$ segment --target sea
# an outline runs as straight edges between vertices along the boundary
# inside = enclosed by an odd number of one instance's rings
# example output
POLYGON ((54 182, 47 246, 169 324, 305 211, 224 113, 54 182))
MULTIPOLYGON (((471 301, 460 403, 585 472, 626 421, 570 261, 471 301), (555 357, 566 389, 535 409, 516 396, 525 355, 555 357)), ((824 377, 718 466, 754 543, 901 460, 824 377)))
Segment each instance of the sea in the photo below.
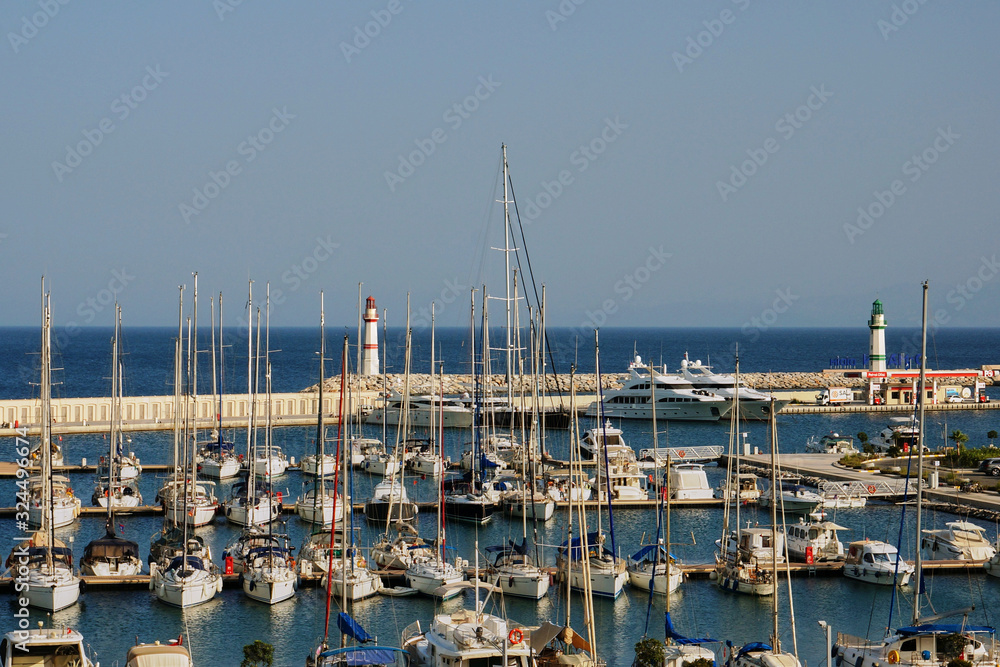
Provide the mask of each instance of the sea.
MULTIPOLYGON (((226 589, 209 603, 183 611, 163 605, 148 590, 84 591, 78 604, 50 616, 32 609, 31 620, 80 631, 102 666, 122 664, 129 645, 184 636, 197 665, 239 666, 243 646, 259 639, 274 645, 275 666, 299 666, 323 638, 326 597, 322 589, 302 587, 293 599, 271 607, 248 599, 240 589, 226 589)), ((693 329, 610 328, 599 331, 600 371, 622 373, 636 354, 675 371, 685 353, 723 372, 733 372, 737 352, 742 372, 820 371, 836 360, 861 360, 868 349, 867 329, 693 329)), ((628 588, 618 600, 594 599, 597 652, 610 665, 631 665, 635 643, 645 637, 663 638, 667 606, 679 633, 717 638, 720 665, 733 645, 769 640, 772 600, 721 591, 711 580, 693 578, 669 599, 628 588)), ((782 649, 795 649, 805 665, 826 666, 824 620, 836 631, 878 639, 889 626, 909 625, 913 612, 913 588, 893 596, 893 590, 837 577, 796 577, 778 593, 782 649)), ((100 396, 109 393, 111 329, 55 330, 55 396, 100 396)), ((124 331, 125 393, 131 395, 172 395, 175 328, 135 328, 124 331)), ((402 630, 416 620, 425 628, 434 615, 474 605, 473 591, 449 600, 377 597, 356 603, 348 611, 380 644, 398 645, 402 630)), ((1000 611, 1000 579, 976 572, 926 575, 923 614, 973 606, 969 622, 992 625, 1000 611)), ((318 329, 284 328, 269 332, 274 392, 297 391, 317 382, 319 339, 318 329)), ((874 501, 864 509, 831 511, 831 519, 851 529, 840 536, 845 541, 867 537, 901 543, 903 556, 914 557, 914 509, 874 501)), ((32 328, 0 328, 0 398, 37 397, 39 333, 32 328)), ((996 363, 1000 329, 937 329, 927 341, 928 366, 937 369, 958 369, 996 363)), ((779 415, 777 425, 780 452, 800 452, 811 436, 832 432, 874 435, 887 425, 885 414, 779 415)), ((723 529, 721 509, 676 508, 671 513, 672 553, 685 563, 708 563, 723 529)), ((968 434, 970 448, 989 444, 987 432, 1000 429, 1000 412, 990 411, 928 412, 925 425, 929 446, 944 445, 955 428, 968 434)), ((593 330, 550 329, 546 372, 594 372, 597 362, 593 330)), ((497 516, 487 526, 447 525, 446 541, 454 554, 473 563, 486 547, 522 537, 522 523, 497 516)), ((485 598, 486 609, 527 625, 566 621, 566 598, 555 586, 542 601, 485 598)), ((623 557, 656 536, 655 510, 622 509, 599 514, 605 530, 613 519, 616 549, 623 557)), ((235 328, 226 334, 217 357, 216 381, 223 392, 241 392, 246 385, 248 336, 235 328)), ((727 445, 729 424, 660 422, 660 446, 727 445)), ((435 331, 434 355, 448 373, 468 373, 472 357, 469 331, 457 328, 435 331)), ((528 527, 527 538, 545 565, 555 564, 556 546, 566 539, 567 517, 560 511, 550 522, 528 527)), ((167 432, 128 433, 128 447, 146 463, 169 463, 173 437, 167 432)), ((103 434, 61 436, 67 462, 96 461, 108 445, 103 434)), ((327 328, 325 375, 340 373, 342 338, 350 341, 349 365, 356 364, 356 327, 327 328)), ((93 517, 56 531, 80 558, 86 543, 103 535, 103 518, 93 517)), ((117 517, 120 532, 147 553, 150 537, 162 527, 158 517, 117 517)), ((282 427, 275 432, 275 442, 297 460, 313 449, 314 428, 282 427)), ((920 351, 919 330, 890 328, 886 334, 888 351, 906 364, 920 351)), ((220 517, 211 525, 198 529, 218 559, 240 530, 220 517)), ((390 373, 402 373, 404 330, 389 328, 383 357, 390 373)), ((431 331, 414 330, 411 367, 419 373, 430 369, 431 331)), ((211 333, 201 332, 199 339, 199 393, 211 392, 211 333)), ((653 443, 650 423, 626 420, 618 424, 636 451, 653 443)), ((549 429, 545 447, 559 459, 568 456, 569 432, 549 429)), ((296 471, 274 482, 290 503, 306 486, 296 471)), ((471 437, 467 431, 448 429, 444 438, 446 453, 455 459, 471 437)), ((491 368, 502 373, 506 341, 502 331, 491 331, 491 368)), ((418 500, 434 500, 433 480, 407 478, 408 491, 418 500)), ((376 480, 355 471, 350 480, 356 502, 367 498, 376 480)), ((18 606, 11 594, 0 611, 0 631, 15 629, 18 606)), ((292 515, 279 527, 299 546, 307 532, 305 525, 292 515)), ((95 480, 91 475, 70 475, 75 491, 88 505, 95 480)), ((749 442, 766 452, 768 439, 765 424, 748 422, 749 442)), ((140 492, 149 503, 164 480, 149 472, 140 478, 140 492)), ((359 514, 353 518, 362 548, 371 543, 378 533, 359 514)), ((0 540, 9 545, 20 535, 11 518, 0 523, 0 540)), ((581 597, 573 595, 570 623, 584 633, 581 597)), ((956 516, 927 511, 923 527, 939 528, 956 516)), ((393 428, 361 426, 366 435, 396 441, 393 428)), ((420 534, 434 536, 434 517, 429 512, 419 515, 420 534)), ((14 505, 14 480, 0 480, 0 495, 14 505)), ((725 472, 709 465, 708 481, 717 486, 725 472)), ((999 526, 972 518, 996 541, 999 526)), ((15 440, 9 438, 0 459, 13 461, 15 440)), ((750 523, 770 523, 751 508, 743 517, 750 523)), ((219 499, 228 498, 232 482, 217 487, 219 499)), ((329 628, 330 644, 340 643, 336 626, 329 628)), ((1000 388, 988 387, 988 396, 1000 401, 1000 388)), ((513 346, 529 347, 527 332, 513 346)), ((245 441, 245 432, 230 433, 237 443, 245 441)), ((597 526, 598 512, 590 513, 590 526, 597 526)))

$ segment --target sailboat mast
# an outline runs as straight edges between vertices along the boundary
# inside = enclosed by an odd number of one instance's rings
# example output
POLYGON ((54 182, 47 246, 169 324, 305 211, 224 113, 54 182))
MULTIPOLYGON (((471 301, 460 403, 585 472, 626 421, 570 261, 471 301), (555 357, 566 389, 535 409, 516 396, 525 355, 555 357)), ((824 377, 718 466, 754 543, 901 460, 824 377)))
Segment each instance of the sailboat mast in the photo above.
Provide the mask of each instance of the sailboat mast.
MULTIPOLYGON (((347 587, 346 583, 347 569, 347 557, 349 548, 353 546, 350 542, 348 534, 349 528, 346 504, 348 500, 348 487, 345 444, 346 430, 343 426, 346 411, 344 407, 344 397, 349 363, 348 359, 349 349, 348 337, 346 333, 343 340, 342 359, 341 390, 341 404, 340 425, 338 429, 338 452, 345 459, 342 461, 338 460, 338 466, 343 466, 343 472, 341 485, 342 491, 343 518, 341 524, 342 545, 341 550, 341 608, 347 610, 347 587)), ((342 648, 346 646, 347 635, 342 632, 340 642, 342 648)), ((335 528, 336 517, 334 516, 334 526, 331 526, 331 534, 335 528)), ((332 571, 328 576, 332 575, 332 571)))
POLYGON ((112 343, 112 371, 111 418, 109 438, 108 477, 106 490, 107 506, 106 520, 109 528, 113 525, 112 520, 112 508, 114 497, 114 464, 115 444, 119 425, 117 421, 120 409, 119 356, 118 346, 119 342, 120 316, 120 307, 116 302, 115 307, 115 318, 114 333, 112 343))
POLYGON ((180 465, 181 459, 180 439, 181 433, 181 379, 183 340, 183 293, 186 286, 180 285, 179 290, 178 319, 178 333, 175 346, 174 369, 175 384, 173 414, 174 419, 173 438, 173 472, 175 484, 174 493, 176 494, 176 483, 182 470, 180 465))
POLYGON ((196 451, 197 445, 198 398, 197 375, 198 360, 197 323, 198 285, 198 272, 193 272, 193 301, 192 328, 193 334, 190 340, 191 350, 191 395, 193 413, 191 421, 192 444, 191 471, 192 485, 196 479, 197 471, 196 451))
MULTIPOLYGON (((431 398, 429 409, 429 436, 432 455, 435 451, 435 433, 434 404, 436 394, 434 390, 435 364, 435 302, 431 301, 431 308, 430 371, 429 381, 430 383, 430 389, 429 394, 431 398)), ((443 404, 439 407, 443 408, 443 404)))
POLYGON ((253 323, 252 280, 250 280, 248 288, 247 321, 248 332, 247 339, 248 343, 247 352, 248 356, 247 385, 247 413, 248 417, 247 428, 247 453, 246 457, 248 474, 247 479, 247 516, 249 516, 252 494, 251 489, 255 474, 255 458, 252 443, 253 439, 255 398, 253 384, 253 362, 254 358, 253 351, 253 323))
MULTIPOLYGON (((313 516, 315 520, 320 503, 320 488, 325 486, 322 481, 325 475, 324 454, 324 411, 323 404, 325 365, 325 312, 324 293, 321 289, 320 295, 321 300, 320 331, 321 335, 320 348, 318 396, 316 441, 315 445, 317 473, 314 477, 313 492, 313 516)), ((321 520, 320 525, 324 525, 321 520)))
MULTIPOLYGON (((217 413, 216 418, 217 422, 218 434, 217 440, 220 445, 220 453, 223 440, 222 433, 222 397, 221 388, 224 384, 225 371, 224 360, 223 312, 223 296, 221 291, 219 294, 219 315, 218 319, 219 327, 219 365, 220 387, 219 391, 214 391, 217 404, 217 413)), ((215 365, 213 360, 213 369, 215 365)))
POLYGON ((44 292, 44 277, 43 279, 43 296, 42 367, 41 385, 42 409, 41 448, 42 446, 43 504, 44 508, 42 529, 46 534, 47 547, 46 552, 46 562, 49 572, 53 571, 53 556, 52 552, 55 542, 54 533, 53 482, 51 416, 51 320, 50 295, 44 292))
POLYGON ((771 505, 770 509, 771 527, 772 577, 774 584, 774 592, 772 598, 772 644, 774 653, 778 655, 781 651, 780 644, 778 610, 779 587, 777 586, 778 570, 777 565, 778 561, 777 540, 777 519, 778 489, 779 481, 777 471, 777 442, 775 412, 773 403, 770 412, 770 436, 771 454, 770 458, 771 476, 771 505))
MULTIPOLYGON (((214 298, 210 296, 210 313, 211 319, 210 336, 212 379, 212 391, 213 403, 217 398, 218 394, 217 375, 216 335, 215 303, 214 298)), ((221 428, 219 431, 221 441, 221 428)))
POLYGON ((511 276, 510 253, 512 249, 510 242, 511 233, 508 200, 508 167, 506 153, 506 145, 502 144, 503 177, 504 187, 504 229, 505 281, 506 325, 506 359, 507 405, 513 411, 512 376, 512 346, 511 329, 512 325, 511 300, 511 276))
POLYGON ((919 624, 920 614, 920 596, 922 592, 922 567, 923 563, 920 546, 920 542, 922 531, 922 504, 924 419, 926 392, 926 350, 927 326, 928 281, 922 284, 922 306, 921 351, 918 405, 918 435, 914 444, 917 446, 917 504, 915 534, 915 562, 914 575, 916 579, 914 590, 913 621, 914 625, 919 624))

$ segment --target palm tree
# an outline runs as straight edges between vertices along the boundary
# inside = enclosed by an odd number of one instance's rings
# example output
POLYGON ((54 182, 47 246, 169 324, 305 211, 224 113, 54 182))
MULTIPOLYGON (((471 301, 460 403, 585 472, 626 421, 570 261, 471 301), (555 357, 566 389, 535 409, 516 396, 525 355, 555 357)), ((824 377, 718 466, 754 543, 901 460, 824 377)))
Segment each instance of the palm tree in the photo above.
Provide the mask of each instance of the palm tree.
POLYGON ((949 435, 949 439, 955 442, 957 448, 960 452, 965 443, 968 441, 968 436, 961 431, 956 429, 949 435))

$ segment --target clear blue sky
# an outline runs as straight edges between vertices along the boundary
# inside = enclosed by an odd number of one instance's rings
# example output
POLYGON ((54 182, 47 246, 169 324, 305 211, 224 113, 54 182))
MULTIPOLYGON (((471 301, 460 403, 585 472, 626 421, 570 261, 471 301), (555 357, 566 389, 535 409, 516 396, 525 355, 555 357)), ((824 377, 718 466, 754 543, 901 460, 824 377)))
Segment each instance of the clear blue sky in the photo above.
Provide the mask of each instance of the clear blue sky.
POLYGON ((50 277, 57 324, 110 325, 109 292, 117 291, 129 325, 168 325, 176 320, 176 287, 198 270, 204 308, 209 294, 224 292, 234 319, 244 304, 247 278, 283 293, 271 319, 275 325, 313 325, 322 287, 330 323, 353 323, 358 281, 399 326, 408 290, 416 310, 436 299, 442 324, 465 324, 469 286, 488 280, 490 292, 502 293, 501 256, 488 247, 501 245, 498 164, 504 142, 536 278, 548 286, 549 322, 555 325, 748 326, 864 326, 873 298, 882 298, 891 325, 918 324, 921 280, 930 279, 932 307, 948 326, 996 326, 1000 309, 997 216, 1000 5, 993 2, 761 2, 757 1, 416 3, 408 0, 338 3, 201 1, 160 3, 12 1, 0 5, 0 105, 4 122, 0 168, 0 273, 4 325, 37 323, 39 276, 50 277))

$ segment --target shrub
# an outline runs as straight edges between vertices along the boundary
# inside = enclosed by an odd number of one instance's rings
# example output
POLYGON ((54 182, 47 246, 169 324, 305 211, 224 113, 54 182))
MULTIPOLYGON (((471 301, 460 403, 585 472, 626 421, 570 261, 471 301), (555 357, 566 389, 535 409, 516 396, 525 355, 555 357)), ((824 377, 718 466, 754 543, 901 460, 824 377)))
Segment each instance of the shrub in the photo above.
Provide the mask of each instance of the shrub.
POLYGON ((664 644, 659 640, 652 638, 647 638, 640 641, 635 644, 635 659, 633 663, 633 667, 659 667, 664 663, 665 655, 664 644))

